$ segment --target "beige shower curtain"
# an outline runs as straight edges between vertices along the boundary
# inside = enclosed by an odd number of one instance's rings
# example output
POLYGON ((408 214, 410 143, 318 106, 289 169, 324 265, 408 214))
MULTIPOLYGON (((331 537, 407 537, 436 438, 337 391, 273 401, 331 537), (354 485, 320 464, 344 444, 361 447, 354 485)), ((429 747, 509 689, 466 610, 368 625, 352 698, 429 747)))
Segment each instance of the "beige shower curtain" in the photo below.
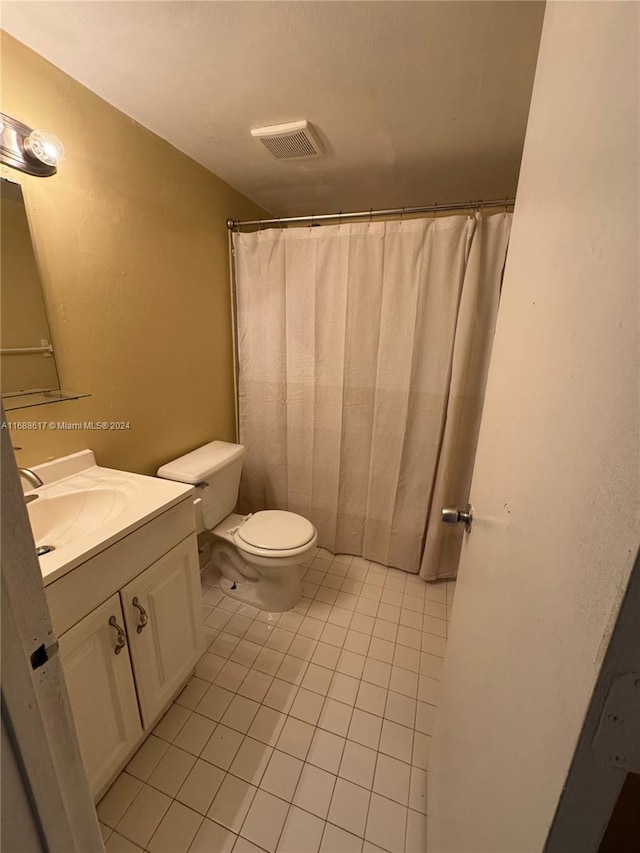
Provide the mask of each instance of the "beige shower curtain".
POLYGON ((247 447, 241 494, 242 509, 283 508, 307 516, 319 530, 319 544, 333 552, 355 554, 431 578, 455 576, 460 536, 439 523, 440 505, 466 502, 511 218, 500 214, 488 217, 452 217, 235 233, 239 373, 239 438, 247 447))

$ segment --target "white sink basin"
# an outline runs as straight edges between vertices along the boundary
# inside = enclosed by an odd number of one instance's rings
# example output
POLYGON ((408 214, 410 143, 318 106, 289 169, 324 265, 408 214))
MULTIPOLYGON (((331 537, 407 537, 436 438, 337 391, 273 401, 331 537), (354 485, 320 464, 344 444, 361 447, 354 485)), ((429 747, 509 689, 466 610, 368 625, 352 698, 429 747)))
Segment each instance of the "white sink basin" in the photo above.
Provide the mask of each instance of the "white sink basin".
POLYGON ((128 501, 124 493, 115 489, 97 488, 96 489, 72 491, 64 494, 50 495, 45 492, 28 504, 28 512, 36 546, 51 546, 58 548, 77 538, 97 530, 106 524, 116 519, 126 509, 128 501))
POLYGON ((176 482, 97 466, 92 451, 84 450, 32 468, 45 483, 40 488, 27 490, 28 512, 36 547, 43 550, 39 553, 39 562, 45 586, 61 577, 76 566, 96 555, 166 510, 186 499, 193 501, 193 488, 176 482))

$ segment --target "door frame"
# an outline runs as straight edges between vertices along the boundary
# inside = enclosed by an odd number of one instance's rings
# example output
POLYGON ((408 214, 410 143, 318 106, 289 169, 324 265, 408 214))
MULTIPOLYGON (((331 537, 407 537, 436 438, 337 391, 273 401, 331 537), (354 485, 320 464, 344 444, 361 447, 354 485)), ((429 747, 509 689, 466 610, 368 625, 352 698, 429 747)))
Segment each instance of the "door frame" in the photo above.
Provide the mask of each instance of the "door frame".
POLYGON ((57 651, 57 639, 52 624, 9 431, 2 407, 1 444, 2 536, 0 557, 1 575, 2 653, 2 716, 7 727, 45 849, 84 852, 105 851, 81 756, 62 668, 57 651), (31 657, 37 649, 43 662, 35 667, 31 657))
POLYGON ((640 705, 640 553, 639 549, 627 589, 611 634, 603 638, 603 644, 610 638, 572 761, 567 779, 545 844, 544 853, 561 853, 573 849, 591 853, 597 852, 628 772, 640 773, 640 732, 638 712, 640 705))

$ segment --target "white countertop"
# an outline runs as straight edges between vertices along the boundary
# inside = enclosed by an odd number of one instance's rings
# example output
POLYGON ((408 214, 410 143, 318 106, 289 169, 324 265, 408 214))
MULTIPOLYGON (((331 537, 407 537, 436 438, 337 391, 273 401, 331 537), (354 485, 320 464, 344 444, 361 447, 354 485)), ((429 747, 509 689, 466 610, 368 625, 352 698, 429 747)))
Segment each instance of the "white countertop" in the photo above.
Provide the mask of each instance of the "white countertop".
MULTIPOLYGON (((28 506, 74 493, 100 492, 99 511, 100 520, 97 527, 80 535, 74 535, 74 519, 56 524, 52 542, 45 542, 47 535, 38 536, 36 544, 54 544, 56 549, 39 557, 42 575, 46 586, 175 505, 188 498, 192 498, 194 490, 191 486, 172 481, 97 466, 92 450, 85 450, 32 468, 45 483, 41 488, 25 490, 25 494, 38 494, 38 499, 28 506)), ((38 513, 47 508, 40 506, 38 513)))

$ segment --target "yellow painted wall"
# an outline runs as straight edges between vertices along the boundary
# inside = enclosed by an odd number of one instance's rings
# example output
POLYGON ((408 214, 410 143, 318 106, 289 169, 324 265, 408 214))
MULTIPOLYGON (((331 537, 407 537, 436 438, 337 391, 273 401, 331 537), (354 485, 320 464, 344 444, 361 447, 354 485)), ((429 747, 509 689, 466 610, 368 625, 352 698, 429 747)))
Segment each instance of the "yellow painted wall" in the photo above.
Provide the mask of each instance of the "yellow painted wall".
POLYGON ((27 124, 52 130, 64 141, 67 157, 55 177, 35 178, 2 168, 4 174, 22 182, 41 271, 62 388, 91 392, 90 398, 6 413, 9 422, 130 422, 130 430, 114 431, 12 430, 19 465, 28 466, 87 447, 93 449, 100 465, 151 474, 164 462, 212 439, 235 440, 235 427, 227 217, 242 219, 265 216, 265 212, 211 173, 113 107, 10 36, 1 33, 2 111, 27 124))

